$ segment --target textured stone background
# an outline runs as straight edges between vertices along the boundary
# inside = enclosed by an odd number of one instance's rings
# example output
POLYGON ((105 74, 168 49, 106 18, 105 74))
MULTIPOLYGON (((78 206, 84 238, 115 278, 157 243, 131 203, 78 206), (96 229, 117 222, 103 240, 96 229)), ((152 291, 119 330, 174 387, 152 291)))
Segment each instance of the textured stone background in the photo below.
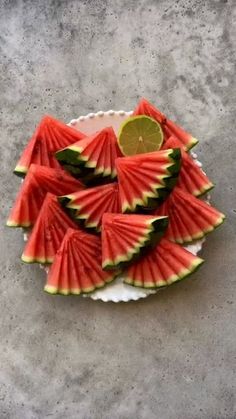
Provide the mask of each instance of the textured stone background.
POLYGON ((59 419, 232 419, 236 417, 235 393, 236 377, 235 310, 236 208, 235 185, 236 176, 235 113, 235 27, 236 17, 233 0, 170 0, 164 1, 140 0, 44 1, 0 0, 0 47, 1 81, 0 96, 1 214, 0 255, 1 271, 0 294, 1 304, 0 351, 0 419, 43 419, 48 417, 59 419), (19 260, 23 244, 21 231, 6 229, 3 225, 19 185, 19 180, 11 174, 20 152, 41 116, 47 112, 66 121, 90 111, 113 109, 132 109, 141 95, 146 96, 200 139, 197 151, 209 175, 217 183, 212 198, 216 206, 227 214, 227 222, 209 238, 201 255, 207 260, 197 275, 155 296, 136 303, 115 305, 74 298, 51 297, 43 293, 44 274, 35 266, 25 266, 19 260))

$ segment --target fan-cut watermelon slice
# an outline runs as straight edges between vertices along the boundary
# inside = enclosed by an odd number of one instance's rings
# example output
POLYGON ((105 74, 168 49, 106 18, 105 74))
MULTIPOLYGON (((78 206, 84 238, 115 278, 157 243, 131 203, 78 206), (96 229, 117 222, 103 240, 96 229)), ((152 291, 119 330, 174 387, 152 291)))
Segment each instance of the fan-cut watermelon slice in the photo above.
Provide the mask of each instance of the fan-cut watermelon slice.
POLYGON ((121 213, 121 206, 119 192, 118 187, 118 183, 113 183, 86 189, 75 193, 58 198, 62 205, 69 209, 71 214, 73 218, 82 222, 85 228, 94 229, 98 232, 101 230, 102 218, 104 212, 117 213, 121 213))
POLYGON ((46 114, 42 119, 29 142, 23 152, 14 171, 15 174, 22 176, 26 174, 31 164, 33 163, 54 168, 60 168, 60 165, 54 155, 55 152, 85 137, 84 134, 46 114))
POLYGON ((83 165, 87 168, 89 168, 93 171, 94 175, 109 176, 112 178, 116 177, 115 158, 122 156, 121 152, 118 145, 115 133, 112 127, 108 127, 90 136, 86 137, 82 140, 61 150, 56 153, 56 158, 63 163, 68 163, 74 165, 83 165))
POLYGON ((55 255, 59 247, 68 228, 76 228, 76 225, 63 210, 57 200, 57 198, 54 194, 47 193, 35 224, 29 237, 22 256, 22 260, 27 263, 33 263, 35 262, 45 264, 52 263, 55 255))
POLYGON ((172 284, 177 281, 181 280, 189 275, 193 272, 203 263, 202 259, 194 255, 179 245, 171 242, 167 239, 163 238, 158 245, 147 254, 128 268, 124 274, 124 282, 137 287, 150 288, 155 288, 164 287, 172 284))
POLYGON ((103 271, 101 265, 101 239, 97 236, 92 235, 73 229, 69 229, 64 237, 59 250, 56 255, 53 263, 49 271, 47 279, 47 283, 44 289, 47 292, 51 294, 61 294, 65 295, 72 294, 78 295, 82 293, 89 293, 95 290, 95 289, 103 287, 114 279, 118 272, 113 271, 107 272, 103 271))
POLYGON ((203 201, 184 191, 178 187, 176 187, 164 202, 155 212, 156 215, 163 216, 165 215, 169 217, 169 225, 165 237, 170 240, 181 244, 191 242, 204 236, 208 233, 212 231, 224 221, 225 216, 214 208, 203 201))
MULTIPOLYGON (((177 183, 183 190, 192 194, 196 196, 199 196, 205 193, 214 187, 214 185, 209 179, 199 166, 198 166, 187 152, 185 152, 183 148, 181 148, 182 162, 181 169, 179 174, 179 178, 177 183)), ((180 141, 176 137, 172 136, 164 143, 163 149, 167 149, 176 147, 180 147, 180 141)))
POLYGON ((56 195, 61 195, 74 192, 76 190, 82 190, 83 186, 81 182, 75 179, 63 170, 61 169, 53 169, 48 167, 32 164, 23 182, 19 191, 7 222, 7 225, 11 227, 29 227, 35 223, 40 209, 44 200, 46 193, 50 192, 56 195))
POLYGON ((165 115, 155 107, 146 99, 142 98, 135 109, 132 115, 146 115, 151 117, 161 124, 162 129, 164 134, 164 140, 167 140, 171 135, 175 135, 181 142, 185 149, 189 149, 198 143, 198 140, 188 133, 175 123, 171 120, 167 119, 165 115))
POLYGON ((175 185, 177 181, 181 163, 181 154, 180 149, 169 149, 160 151, 137 155, 129 157, 124 157, 116 159, 116 164, 120 194, 122 206, 122 212, 133 212, 137 211, 138 207, 148 207, 152 205, 156 206, 162 198, 166 196, 175 185))
POLYGON ((139 256, 141 251, 151 245, 155 245, 163 235, 168 225, 168 217, 156 217, 151 215, 129 214, 116 214, 104 213, 102 220, 102 265, 103 269, 109 269, 120 268, 130 263, 139 256))

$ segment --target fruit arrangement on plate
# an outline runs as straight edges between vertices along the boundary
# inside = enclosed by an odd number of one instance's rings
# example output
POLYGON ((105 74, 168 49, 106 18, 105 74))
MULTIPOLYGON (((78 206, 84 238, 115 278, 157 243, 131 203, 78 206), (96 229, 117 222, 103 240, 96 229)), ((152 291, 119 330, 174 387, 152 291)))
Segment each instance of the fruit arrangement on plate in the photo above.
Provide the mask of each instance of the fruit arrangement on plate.
POLYGON ((49 294, 76 295, 86 295, 105 301, 126 301, 147 296, 186 277, 196 270, 204 261, 197 255, 205 236, 223 222, 225 216, 209 204, 206 193, 214 186, 189 150, 197 144, 197 140, 171 120, 145 99, 142 99, 133 112, 116 111, 100 112, 74 120, 68 125, 49 116, 45 116, 39 124, 17 163, 14 173, 24 179, 8 218, 7 226, 24 228, 27 240, 21 259, 26 263, 38 263, 45 266, 47 280, 44 288, 49 294))

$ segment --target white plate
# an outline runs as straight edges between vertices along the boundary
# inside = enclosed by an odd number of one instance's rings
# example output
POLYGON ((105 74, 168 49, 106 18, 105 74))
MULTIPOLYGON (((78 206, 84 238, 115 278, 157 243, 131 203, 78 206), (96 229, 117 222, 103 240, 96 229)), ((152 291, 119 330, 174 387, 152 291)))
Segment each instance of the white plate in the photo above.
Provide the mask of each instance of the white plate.
MULTIPOLYGON (((115 132, 117 133, 121 124, 128 117, 133 114, 132 112, 118 111, 109 110, 111 111, 104 112, 100 111, 96 113, 91 113, 85 116, 81 116, 77 119, 73 119, 69 124, 70 126, 87 134, 91 134, 96 131, 108 126, 112 126, 115 132)), ((99 290, 95 291, 90 294, 82 296, 91 298, 94 300, 101 300, 105 302, 111 301, 114 302, 127 302, 133 300, 137 300, 141 298, 144 298, 151 294, 155 294, 158 290, 150 290, 131 286, 123 283, 122 275, 115 279, 112 283, 99 290)), ((192 253, 197 254, 201 249, 205 239, 201 239, 190 245, 184 247, 192 253)), ((201 166, 201 163, 197 161, 197 155, 193 152, 192 155, 198 165, 201 166)))
MULTIPOLYGON (((154 294, 161 289, 152 290, 141 288, 131 286, 123 283, 122 275, 120 275, 110 284, 101 289, 88 294, 84 294, 83 297, 88 297, 94 300, 101 300, 105 302, 126 302, 139 299, 144 298, 151 294, 154 294)), ((119 128, 125 119, 132 115, 132 111, 128 112, 122 111, 115 111, 111 110, 106 112, 100 111, 96 113, 91 113, 85 116, 81 116, 77 119, 73 119, 68 125, 86 134, 91 134, 105 127, 112 126, 116 134, 119 130, 119 128)), ((202 245, 206 238, 204 238, 185 246, 187 250, 196 255, 202 248, 202 245)), ((197 155, 191 151, 191 154, 197 165, 202 166, 200 162, 197 159, 197 155)), ((24 240, 27 241, 29 232, 24 232, 24 240)), ((208 194, 205 199, 209 203, 210 199, 210 195, 208 194)), ((39 265, 45 270, 47 270, 44 265, 39 265)))

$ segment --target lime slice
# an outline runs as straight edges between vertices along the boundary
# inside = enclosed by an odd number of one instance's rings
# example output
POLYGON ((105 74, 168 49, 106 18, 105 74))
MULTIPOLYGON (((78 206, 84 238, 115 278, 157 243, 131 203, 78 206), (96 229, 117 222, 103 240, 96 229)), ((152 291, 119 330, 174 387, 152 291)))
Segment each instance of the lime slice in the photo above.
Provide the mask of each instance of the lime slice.
POLYGON ((163 133, 160 124, 153 119, 147 116, 140 115, 138 116, 131 117, 125 121, 121 127, 119 132, 118 139, 119 145, 124 155, 129 156, 137 154, 146 153, 150 152, 157 151, 161 148, 163 140, 163 133))

